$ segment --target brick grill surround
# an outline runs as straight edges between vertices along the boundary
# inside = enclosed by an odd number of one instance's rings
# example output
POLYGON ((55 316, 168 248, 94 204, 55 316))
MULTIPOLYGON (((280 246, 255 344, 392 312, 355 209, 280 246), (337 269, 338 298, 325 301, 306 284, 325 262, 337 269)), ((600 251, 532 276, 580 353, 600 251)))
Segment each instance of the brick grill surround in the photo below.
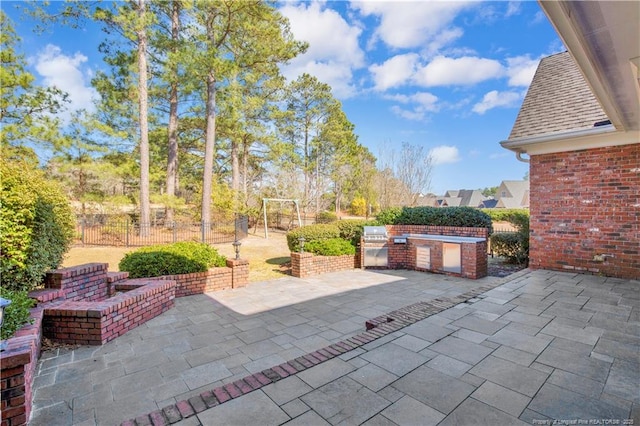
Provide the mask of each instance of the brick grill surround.
POLYGON ((530 160, 530 199, 531 227, 529 266, 533 269, 545 269, 584 272, 622 278, 640 279, 640 144, 620 146, 532 156, 530 160))

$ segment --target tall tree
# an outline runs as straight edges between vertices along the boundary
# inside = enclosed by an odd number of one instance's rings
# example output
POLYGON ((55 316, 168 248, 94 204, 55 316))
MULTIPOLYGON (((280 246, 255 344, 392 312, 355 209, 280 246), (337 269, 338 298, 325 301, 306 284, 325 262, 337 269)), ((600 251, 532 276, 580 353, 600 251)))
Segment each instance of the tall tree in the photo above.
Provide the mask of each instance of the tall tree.
POLYGON ((28 145, 35 145, 51 147, 57 146, 64 141, 58 131, 60 121, 55 115, 62 110, 67 99, 67 94, 55 88, 44 88, 36 85, 34 76, 25 69, 26 63, 23 55, 17 51, 20 41, 14 30, 11 22, 4 12, 0 9, 0 59, 1 63, 0 74, 0 146, 3 152, 3 156, 7 157, 10 151, 17 155, 19 150, 28 155, 28 145))
MULTIPOLYGON (((286 106, 283 116, 279 123, 281 133, 290 146, 292 152, 296 153, 302 164, 302 172, 304 176, 303 209, 306 213, 311 201, 311 190, 312 178, 315 171, 315 164, 312 160, 312 142, 320 133, 331 108, 335 105, 336 101, 331 94, 331 88, 326 84, 320 82, 317 78, 305 73, 289 85, 284 102, 286 106)), ((316 154, 321 153, 317 149, 316 154)))
POLYGON ((193 29, 204 29, 200 36, 195 35, 200 48, 197 67, 204 82, 206 124, 205 129, 205 145, 202 187, 202 222, 208 224, 211 220, 211 205, 213 170, 216 147, 216 98, 218 87, 228 87, 230 77, 237 74, 239 69, 255 67, 264 64, 275 65, 289 60, 300 51, 300 44, 293 40, 286 19, 280 15, 272 5, 257 0, 245 1, 218 0, 220 1, 197 1, 193 10, 196 24, 193 29))
POLYGON ((138 63, 138 89, 139 117, 140 145, 140 236, 147 236, 149 232, 150 218, 149 166, 149 137, 148 120, 147 53, 147 20, 145 0, 137 0, 137 16, 138 20, 136 24, 137 45, 138 49, 137 55, 138 63))

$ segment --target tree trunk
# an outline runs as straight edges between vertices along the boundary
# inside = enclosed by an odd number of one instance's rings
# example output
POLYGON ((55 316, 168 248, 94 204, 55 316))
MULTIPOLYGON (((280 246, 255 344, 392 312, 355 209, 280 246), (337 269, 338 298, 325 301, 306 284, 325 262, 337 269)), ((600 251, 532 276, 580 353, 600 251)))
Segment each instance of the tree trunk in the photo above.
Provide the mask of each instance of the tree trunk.
POLYGON ((148 127, 148 118, 147 114, 148 106, 147 81, 147 60, 146 56, 147 40, 147 36, 145 26, 145 21, 146 9, 145 0, 138 0, 138 18, 139 18, 137 35, 138 39, 138 52, 139 88, 139 116, 140 138, 140 235, 144 237, 149 234, 150 212, 149 171, 149 150, 148 127))
POLYGON ((243 146, 243 154, 241 159, 242 167, 242 186, 243 200, 246 206, 248 198, 248 167, 249 147, 249 143, 246 141, 244 141, 243 146))
POLYGON ((215 113, 216 97, 216 81, 213 72, 210 72, 207 77, 206 125, 205 140, 205 150, 202 195, 202 207, 201 214, 203 223, 209 226, 211 221, 211 203, 212 191, 213 165, 215 150, 215 122, 216 118, 215 113))
MULTIPOLYGON (((177 81, 178 67, 177 63, 173 63, 171 72, 170 97, 169 119, 168 128, 168 152, 166 178, 166 193, 170 198, 175 196, 177 184, 178 154, 178 85, 177 81)), ((180 2, 174 0, 172 4, 171 24, 172 38, 173 44, 172 49, 175 53, 179 35, 180 23, 179 19, 180 13, 180 2)), ((165 221, 169 223, 174 221, 174 211, 172 206, 167 206, 166 211, 165 221)))

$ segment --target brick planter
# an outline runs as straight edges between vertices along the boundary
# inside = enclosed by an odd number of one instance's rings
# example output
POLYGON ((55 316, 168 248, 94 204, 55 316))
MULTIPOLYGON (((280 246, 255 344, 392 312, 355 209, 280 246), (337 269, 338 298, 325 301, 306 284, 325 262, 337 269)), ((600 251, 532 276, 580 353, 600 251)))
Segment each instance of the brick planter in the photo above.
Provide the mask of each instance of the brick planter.
POLYGON ((212 268, 207 271, 188 274, 168 275, 160 277, 150 278, 153 280, 170 280, 176 282, 176 297, 182 297, 191 295, 243 287, 247 285, 249 272, 249 261, 241 259, 229 259, 227 262, 227 267, 212 268))
POLYGON ((310 253, 301 253, 291 252, 292 275, 299 278, 303 278, 324 273, 352 269, 360 267, 360 255, 324 256, 317 256, 310 253))
POLYGON ((136 288, 100 302, 67 301, 55 303, 44 309, 44 319, 43 323, 44 335, 56 340, 75 344, 100 345, 108 342, 168 310, 173 307, 174 303, 176 285, 174 281, 140 280, 130 280, 124 285, 136 288))
POLYGON ((32 406, 32 385, 41 347, 41 327, 43 312, 42 308, 33 308, 30 313, 35 323, 23 327, 17 331, 15 336, 7 340, 7 350, 0 352, 1 380, 1 399, 0 406, 2 426, 14 426, 27 424, 32 406))

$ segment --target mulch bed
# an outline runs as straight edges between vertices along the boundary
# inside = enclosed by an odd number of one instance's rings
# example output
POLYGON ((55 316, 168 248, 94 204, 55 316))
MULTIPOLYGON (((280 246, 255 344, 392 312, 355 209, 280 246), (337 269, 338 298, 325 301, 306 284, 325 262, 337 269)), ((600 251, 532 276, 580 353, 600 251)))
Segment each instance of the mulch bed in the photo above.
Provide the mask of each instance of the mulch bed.
POLYGON ((488 276, 497 277, 506 277, 527 267, 524 265, 515 264, 506 262, 504 258, 498 257, 494 257, 488 256, 488 276))

